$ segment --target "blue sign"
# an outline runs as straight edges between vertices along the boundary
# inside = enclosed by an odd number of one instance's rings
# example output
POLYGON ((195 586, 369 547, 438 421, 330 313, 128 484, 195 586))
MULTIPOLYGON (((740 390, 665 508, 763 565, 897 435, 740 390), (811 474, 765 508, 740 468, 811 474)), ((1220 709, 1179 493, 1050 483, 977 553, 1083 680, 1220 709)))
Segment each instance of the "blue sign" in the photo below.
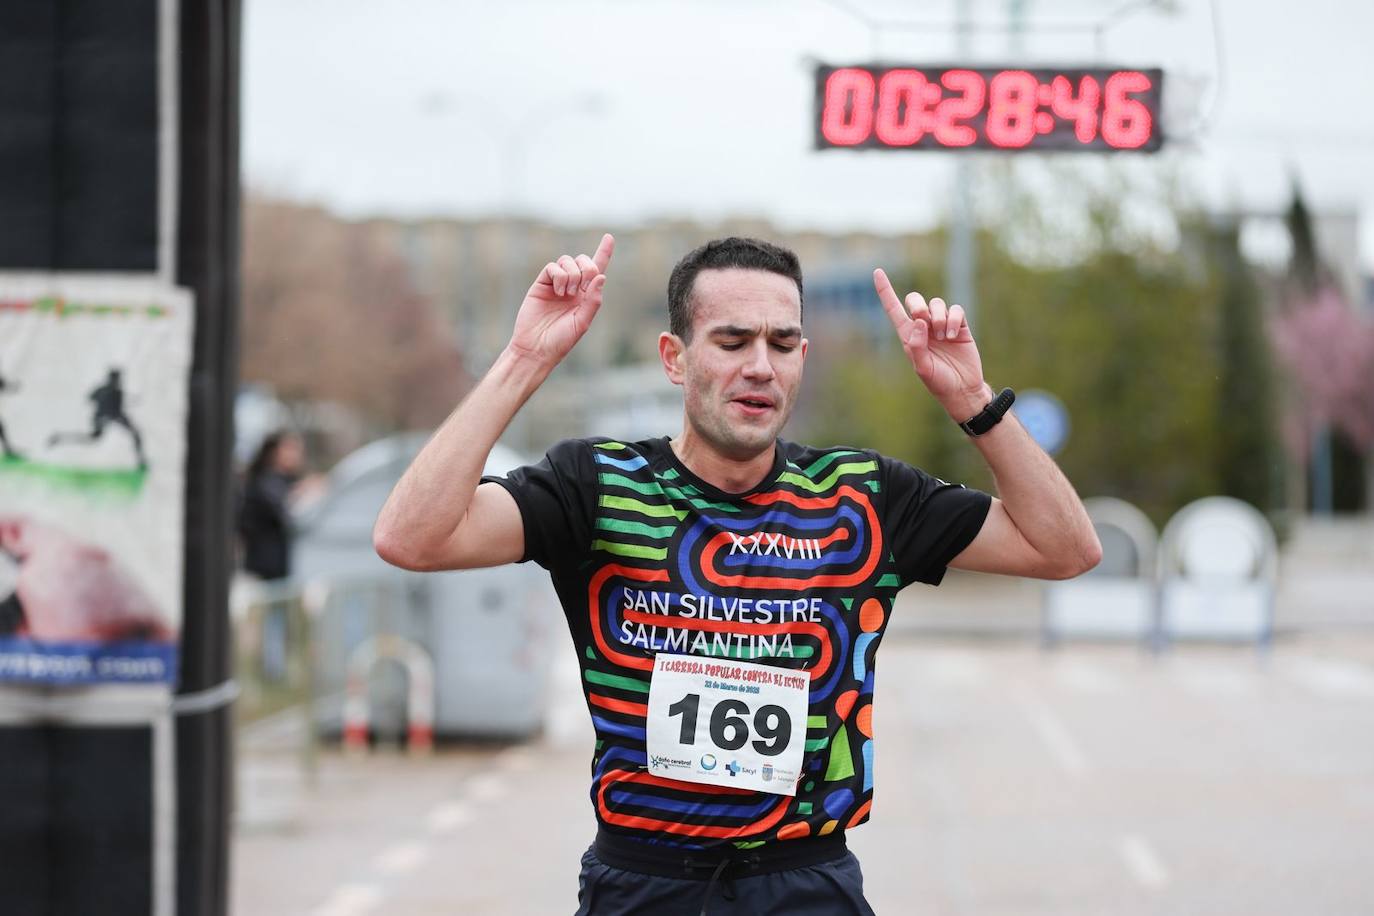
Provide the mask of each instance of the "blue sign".
POLYGON ((1051 455, 1056 454, 1067 442, 1071 428, 1067 410, 1061 401, 1053 395, 1041 390, 1029 390, 1017 395, 1014 407, 1016 416, 1041 448, 1051 455))

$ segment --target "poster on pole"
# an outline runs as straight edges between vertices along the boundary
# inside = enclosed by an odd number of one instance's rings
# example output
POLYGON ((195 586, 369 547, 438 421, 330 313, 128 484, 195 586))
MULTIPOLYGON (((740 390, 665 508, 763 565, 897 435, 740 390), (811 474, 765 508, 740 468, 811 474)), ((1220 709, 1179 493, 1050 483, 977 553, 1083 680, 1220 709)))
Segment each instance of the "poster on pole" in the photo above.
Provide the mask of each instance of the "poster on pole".
POLYGON ((192 359, 192 295, 155 281, 0 274, 0 681, 39 684, 176 683, 181 622, 188 383, 192 359))

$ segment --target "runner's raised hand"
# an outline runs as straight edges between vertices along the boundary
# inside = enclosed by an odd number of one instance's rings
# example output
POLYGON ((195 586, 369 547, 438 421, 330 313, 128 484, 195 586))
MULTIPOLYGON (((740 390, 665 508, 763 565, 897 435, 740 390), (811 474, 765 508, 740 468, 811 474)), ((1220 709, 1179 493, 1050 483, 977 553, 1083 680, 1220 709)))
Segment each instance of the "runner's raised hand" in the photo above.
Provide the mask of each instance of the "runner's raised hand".
POLYGON ((952 416, 961 421, 981 410, 989 400, 977 346, 960 305, 947 306, 940 297, 928 301, 917 292, 910 293, 903 305, 883 269, 875 269, 874 274, 875 289, 919 378, 930 392, 952 416))
POLYGON ((523 356, 532 357, 545 364, 552 365, 562 360, 587 330, 602 301, 606 269, 612 257, 615 242, 613 236, 605 233, 594 255, 563 255, 545 265, 527 293, 517 316, 510 344, 511 349, 523 356))

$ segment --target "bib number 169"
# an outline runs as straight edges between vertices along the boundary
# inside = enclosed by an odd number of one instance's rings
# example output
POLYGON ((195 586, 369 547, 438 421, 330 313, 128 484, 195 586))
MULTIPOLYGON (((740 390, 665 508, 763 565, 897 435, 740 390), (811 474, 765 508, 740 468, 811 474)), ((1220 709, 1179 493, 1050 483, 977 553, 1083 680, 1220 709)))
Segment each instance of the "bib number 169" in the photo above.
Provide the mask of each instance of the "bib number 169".
MULTIPOLYGON (((737 699, 723 699, 716 703, 711 713, 708 725, 711 743, 722 750, 737 751, 749 742, 756 752, 765 756, 773 756, 783 753, 791 739, 792 723, 789 714, 782 706, 771 704, 762 705, 752 714, 752 734, 759 736, 751 741, 749 704, 737 699)), ((680 744, 695 745, 701 695, 689 693, 668 708, 670 718, 681 716, 680 744)))

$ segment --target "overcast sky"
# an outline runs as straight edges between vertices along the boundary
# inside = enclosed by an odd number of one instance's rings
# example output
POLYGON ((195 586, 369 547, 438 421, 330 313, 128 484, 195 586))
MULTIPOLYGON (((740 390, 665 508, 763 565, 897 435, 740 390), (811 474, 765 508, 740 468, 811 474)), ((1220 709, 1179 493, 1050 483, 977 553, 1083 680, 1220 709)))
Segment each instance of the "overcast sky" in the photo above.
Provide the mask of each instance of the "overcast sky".
MULTIPOLYGON (((951 30, 956 1, 906 2, 891 0, 561 0, 395 0, 246 0, 244 31, 244 166, 249 185, 330 204, 345 214, 470 215, 496 212, 509 202, 553 220, 622 222, 657 216, 761 215, 790 226, 887 230, 928 227, 948 208, 955 153, 819 153, 812 149, 812 60, 838 64, 879 60, 913 64, 962 62, 951 30), (925 28, 870 27, 847 9, 881 21, 921 21, 925 28)), ((1166 103, 1178 112, 1172 127, 1202 118, 1199 135, 1132 164, 1137 170, 1184 173, 1207 203, 1260 210, 1284 205, 1294 170, 1313 204, 1361 213, 1361 261, 1374 272, 1374 82, 1367 74, 1374 4, 1352 0, 1218 0, 1220 61, 1210 2, 1191 0, 1128 14, 1106 31, 1100 50, 1088 33, 1044 30, 1045 26, 1098 22, 1126 4, 1122 0, 969 0, 973 22, 1005 25, 1012 7, 1021 6, 1027 26, 1017 53, 1003 31, 974 37, 970 63, 1164 66, 1166 103)))

